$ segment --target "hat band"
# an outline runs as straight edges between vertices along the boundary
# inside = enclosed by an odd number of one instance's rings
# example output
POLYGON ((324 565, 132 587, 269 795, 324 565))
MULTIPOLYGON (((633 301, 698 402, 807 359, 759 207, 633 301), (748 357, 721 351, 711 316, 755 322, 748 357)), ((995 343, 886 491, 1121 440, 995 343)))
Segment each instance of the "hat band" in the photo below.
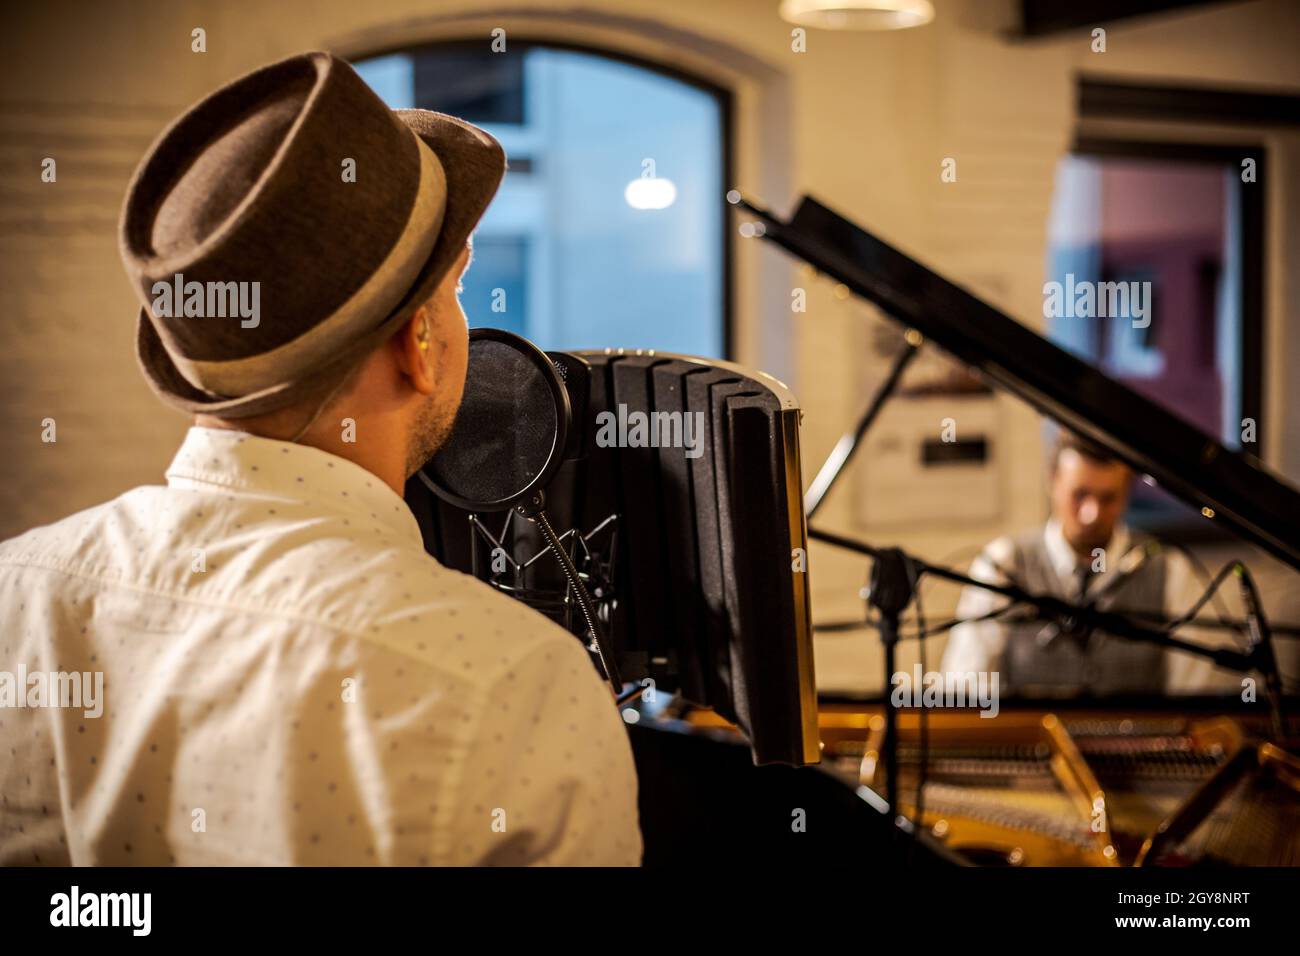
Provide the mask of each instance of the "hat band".
POLYGON ((191 361, 170 348, 166 349, 179 372, 194 386, 221 395, 236 397, 294 380, 316 368, 391 313, 409 291, 429 257, 439 235, 446 208, 447 179, 439 158, 418 135, 411 133, 419 147, 420 171, 416 196, 403 231, 382 263, 360 288, 331 315, 296 338, 263 353, 243 358, 221 361, 191 361))

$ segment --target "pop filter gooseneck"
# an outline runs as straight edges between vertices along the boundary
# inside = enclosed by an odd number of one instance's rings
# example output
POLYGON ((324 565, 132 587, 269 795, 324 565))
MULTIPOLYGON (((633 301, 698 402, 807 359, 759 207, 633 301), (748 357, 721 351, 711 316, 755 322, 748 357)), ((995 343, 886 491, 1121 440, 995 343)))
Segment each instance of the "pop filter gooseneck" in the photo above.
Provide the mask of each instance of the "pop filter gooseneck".
POLYGON ((463 399, 450 437, 433 458, 418 473, 423 483, 444 501, 472 513, 512 510, 535 524, 560 565, 586 621, 592 647, 618 699, 622 688, 611 647, 599 624, 593 602, 570 555, 564 549, 545 512, 544 490, 563 460, 572 414, 568 394, 561 377, 546 355, 526 339, 501 329, 474 329, 470 331, 468 369, 463 399))

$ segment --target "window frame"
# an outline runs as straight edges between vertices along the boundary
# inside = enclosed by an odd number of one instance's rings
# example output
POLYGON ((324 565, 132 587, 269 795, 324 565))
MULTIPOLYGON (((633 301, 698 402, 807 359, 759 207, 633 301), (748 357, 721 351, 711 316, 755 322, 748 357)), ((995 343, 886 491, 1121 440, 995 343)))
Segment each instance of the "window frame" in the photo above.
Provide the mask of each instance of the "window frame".
POLYGON ((1240 446, 1239 452, 1260 462, 1264 439, 1263 407, 1266 371, 1263 356, 1265 341, 1264 315, 1266 242, 1265 219, 1266 196, 1264 191, 1267 151, 1261 144, 1244 142, 1235 144, 1142 140, 1116 137, 1076 136, 1070 151, 1072 155, 1162 161, 1207 162, 1239 167, 1242 160, 1249 158, 1256 161, 1256 181, 1247 185, 1237 176, 1233 181, 1240 212, 1242 270, 1239 306, 1242 332, 1239 406, 1242 418, 1252 418, 1256 427, 1254 447, 1240 446))
MULTIPOLYGON (((722 360, 734 361, 736 345, 734 235, 725 201, 725 192, 734 180, 734 95, 730 89, 677 67, 624 51, 592 44, 516 34, 512 32, 508 40, 510 51, 522 55, 533 49, 552 49, 585 54, 628 64, 688 85, 711 96, 719 108, 719 177, 723 192, 716 199, 723 211, 720 217, 722 278, 721 284, 722 360)), ((479 38, 447 38, 408 43, 394 42, 350 51, 347 58, 352 63, 393 55, 431 53, 453 50, 483 51, 486 42, 479 38)))

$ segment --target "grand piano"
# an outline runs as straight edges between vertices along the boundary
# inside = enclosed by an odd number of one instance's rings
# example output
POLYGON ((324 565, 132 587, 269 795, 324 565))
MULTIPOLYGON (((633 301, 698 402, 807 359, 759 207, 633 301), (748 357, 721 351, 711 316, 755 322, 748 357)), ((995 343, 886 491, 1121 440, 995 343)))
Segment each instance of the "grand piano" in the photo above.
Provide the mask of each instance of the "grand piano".
MULTIPOLYGON (((892 838, 875 831, 858 845, 917 865, 1074 866, 1300 865, 1300 725, 1283 695, 1270 630, 1262 615, 1236 622, 1248 650, 1218 652, 1215 662, 1261 680, 1270 698, 1263 702, 1219 698, 1011 701, 991 720, 970 712, 899 709, 882 700, 819 699, 820 766, 798 772, 833 777, 881 817, 899 824, 892 838)), ((932 341, 987 382, 1097 443, 1237 537, 1300 570, 1300 494, 1249 455, 1237 453, 922 265, 812 197, 804 197, 787 221, 733 190, 727 199, 747 221, 746 234, 770 241, 868 301, 909 330, 909 341, 932 341)), ((886 569, 899 555, 820 526, 812 517, 894 387, 910 356, 903 355, 855 429, 848 432, 805 495, 810 537, 856 551, 886 569)), ((1100 614, 1011 588, 1031 613, 1047 621, 1067 615, 1124 637, 1187 649, 1166 621, 1100 614)), ((741 784, 710 777, 710 783, 761 806, 798 798, 798 785, 783 778, 763 778, 759 767, 741 784)), ((739 731, 715 712, 680 704, 667 716, 687 733, 735 743, 739 731)), ((743 855, 744 839, 700 832, 694 837, 743 855)), ((650 822, 667 827, 690 812, 651 807, 650 822)), ((910 558, 913 570, 961 582, 963 575, 910 558)), ((885 633, 888 673, 892 668, 890 636, 885 633)), ((744 826, 762 827, 754 810, 744 826)), ((793 841, 773 843, 788 854, 793 841)), ((824 784, 806 790, 809 801, 824 784)))

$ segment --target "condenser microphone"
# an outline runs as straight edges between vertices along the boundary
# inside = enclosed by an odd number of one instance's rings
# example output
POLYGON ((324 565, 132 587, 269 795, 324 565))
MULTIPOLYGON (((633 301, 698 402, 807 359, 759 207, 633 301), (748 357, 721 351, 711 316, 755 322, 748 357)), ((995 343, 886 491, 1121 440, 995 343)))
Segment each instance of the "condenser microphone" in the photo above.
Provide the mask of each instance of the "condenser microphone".
POLYGON ((544 491, 565 458, 568 437, 572 427, 572 409, 566 387, 553 361, 526 338, 498 329, 472 329, 469 334, 469 359, 463 398, 449 439, 418 474, 422 483, 443 500, 472 514, 511 511, 533 523, 558 563, 584 617, 592 651, 596 654, 617 698, 622 686, 612 651, 591 598, 574 563, 557 536, 546 513, 544 491))

